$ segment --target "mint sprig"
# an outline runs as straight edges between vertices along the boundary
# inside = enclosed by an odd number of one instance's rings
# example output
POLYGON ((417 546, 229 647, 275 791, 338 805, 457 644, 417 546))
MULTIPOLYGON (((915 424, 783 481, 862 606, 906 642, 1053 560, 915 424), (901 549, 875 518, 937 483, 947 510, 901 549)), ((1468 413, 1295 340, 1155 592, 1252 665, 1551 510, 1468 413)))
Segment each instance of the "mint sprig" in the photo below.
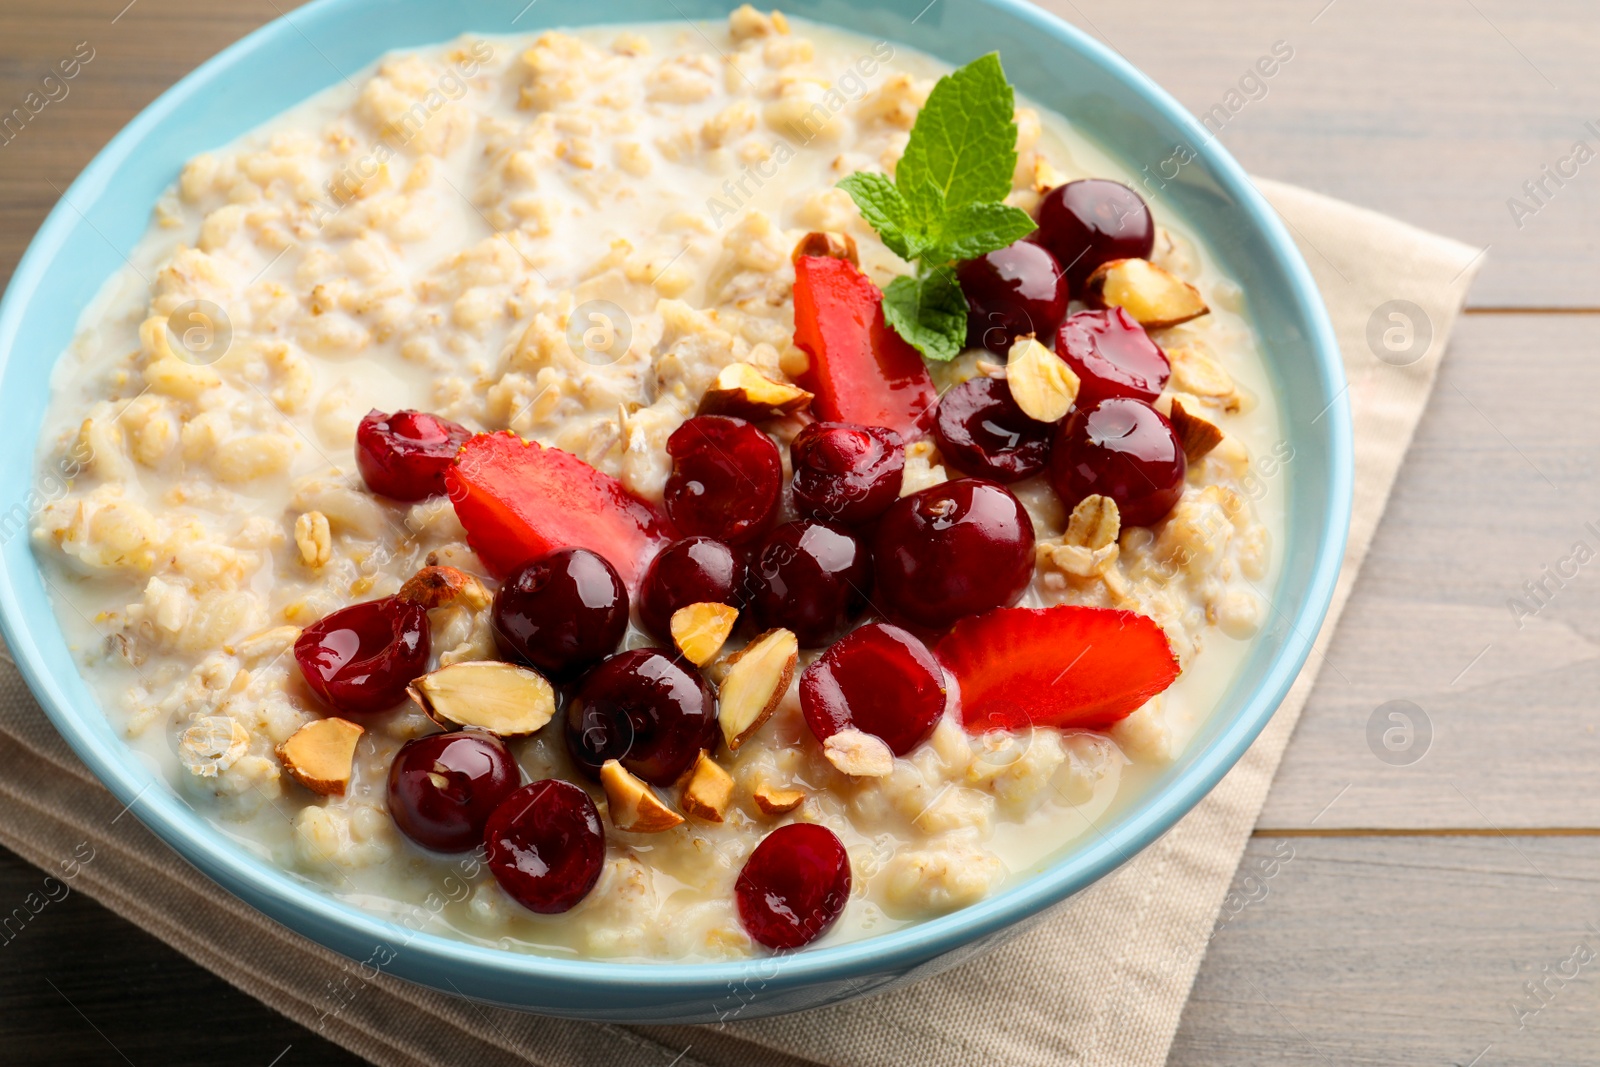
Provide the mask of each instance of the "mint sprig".
POLYGON ((950 264, 1003 248, 1031 232, 1036 225, 1026 211, 1004 204, 1016 164, 1014 95, 996 54, 990 53, 940 79, 918 116, 893 180, 881 173, 856 172, 840 182, 889 249, 917 267, 914 275, 897 278, 885 291, 884 314, 890 326, 929 359, 945 361, 957 356, 965 344, 967 305, 950 264))

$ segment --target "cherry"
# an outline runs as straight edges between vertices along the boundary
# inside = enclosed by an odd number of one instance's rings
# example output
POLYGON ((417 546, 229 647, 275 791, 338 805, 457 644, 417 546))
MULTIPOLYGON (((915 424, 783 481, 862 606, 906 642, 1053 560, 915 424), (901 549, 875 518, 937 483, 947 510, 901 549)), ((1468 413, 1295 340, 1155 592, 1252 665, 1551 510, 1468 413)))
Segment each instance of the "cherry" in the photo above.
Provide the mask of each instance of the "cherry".
POLYGON ((485 825, 497 806, 519 786, 520 770, 503 739, 478 729, 420 737, 404 743, 390 765, 387 788, 388 808, 397 826, 407 836, 425 848, 443 852, 458 852, 473 849, 483 841, 485 825))
POLYGON ((875 533, 873 555, 878 581, 878 602, 894 617, 935 631, 946 628, 964 616, 1015 603, 1030 582, 1034 567, 1034 533, 1032 522, 1019 500, 1001 484, 971 478, 946 482, 901 499, 884 515, 875 533))
POLYGON ((1115 500, 1124 526, 1150 525, 1164 517, 1181 496, 1186 472, 1186 456, 1171 423, 1147 403, 1129 398, 1112 398, 1074 413, 1063 425, 1053 453, 1051 480, 1068 510, 1089 495, 1100 494, 1115 500))
POLYGON ((462 445, 474 435, 465 427, 436 415, 412 410, 401 410, 390 415, 373 409, 358 424, 355 449, 357 465, 368 488, 376 493, 403 501, 414 501, 446 493, 445 473, 462 445))
POLYGON ((652 559, 641 583, 638 605, 639 620, 645 629, 663 642, 671 641, 670 619, 679 608, 695 603, 721 603, 736 607, 741 606, 745 575, 745 561, 727 545, 710 537, 689 537, 670 543, 652 559))
POLYGON ((929 735, 946 708, 945 675, 927 647, 911 633, 889 624, 870 623, 856 629, 828 649, 801 674, 799 693, 804 719, 819 742, 851 727, 879 737, 898 755, 906 755, 929 735))
POLYGON ((1037 240, 1056 257, 1073 291, 1079 291, 1090 274, 1103 263, 1120 258, 1148 258, 1154 246, 1154 223, 1145 201, 1127 185, 1104 179, 1089 179, 1065 183, 1046 194, 1039 208, 1037 240))
POLYGON ((578 768, 596 779, 604 762, 617 758, 627 770, 656 785, 669 785, 692 765, 701 749, 715 750, 718 741, 717 704, 700 674, 654 648, 620 652, 601 663, 583 679, 569 699, 565 714, 567 748, 578 768))
POLYGON ((1054 256, 1044 246, 1028 240, 1019 240, 1011 245, 960 264, 956 275, 969 306, 967 345, 984 347, 993 353, 1005 356, 1016 338, 1030 333, 1046 339, 1060 325, 1068 310, 1068 282, 1054 256))
POLYGON ((555 680, 569 680, 615 651, 627 629, 630 600, 617 570, 600 555, 583 548, 566 548, 523 565, 499 589, 494 597, 492 617, 497 644, 508 657, 519 659, 555 680))
POLYGON ((1006 380, 978 376, 949 389, 940 400, 934 434, 943 459, 964 473, 1007 484, 1042 472, 1047 464, 1054 426, 1030 418, 1015 403, 1006 380))
POLYGON ((1142 326, 1120 307, 1110 309, 1080 312, 1069 317, 1057 333, 1055 350, 1080 379, 1080 390, 1075 402, 1079 409, 1091 407, 1100 400, 1118 396, 1153 402, 1161 393, 1170 375, 1170 364, 1165 354, 1154 342, 1142 326))
POLYGON ((752 563, 749 576, 750 594, 748 599, 758 625, 764 629, 782 627, 794 632, 801 647, 820 647, 865 609, 872 578, 871 563, 865 548, 855 535, 841 528, 811 521, 798 521, 778 527, 764 539, 752 563))
POLYGON ((790 444, 793 495, 797 509, 804 518, 853 526, 875 519, 900 495, 905 461, 903 442, 899 434, 889 428, 820 421, 805 426, 790 444))
POLYGON ((734 887, 741 922, 753 940, 776 951, 800 948, 825 933, 841 915, 851 890, 851 868, 848 854, 835 832, 814 823, 792 823, 776 829, 758 844, 743 867, 734 887))
POLYGON ((783 475, 781 456, 775 442, 757 427, 742 419, 724 416, 697 416, 686 421, 669 436, 666 447, 674 465, 665 485, 664 500, 668 515, 683 534, 711 536, 732 544, 753 540, 770 527, 781 498, 783 475))
POLYGON ((395 596, 356 604, 331 613, 302 631, 294 645, 294 656, 308 685, 324 702, 340 713, 361 714, 386 710, 404 699, 407 685, 426 671, 430 653, 430 633, 426 608, 395 596))
POLYGON ((565 912, 581 901, 598 881, 607 849, 599 812, 589 794, 576 785, 556 779, 545 779, 514 790, 490 815, 483 837, 489 870, 506 893, 530 911, 547 914, 565 912))

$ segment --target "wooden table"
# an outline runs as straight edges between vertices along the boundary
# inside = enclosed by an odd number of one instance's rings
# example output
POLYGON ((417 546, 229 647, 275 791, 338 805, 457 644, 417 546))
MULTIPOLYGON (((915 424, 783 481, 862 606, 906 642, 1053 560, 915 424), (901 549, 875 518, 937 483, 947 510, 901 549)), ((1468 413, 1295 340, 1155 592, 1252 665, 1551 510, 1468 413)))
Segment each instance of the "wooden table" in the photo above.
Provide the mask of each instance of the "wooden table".
MULTIPOLYGON (((1295 54, 1227 120, 1221 138, 1249 169, 1362 204, 1488 249, 1483 270, 1350 605, 1261 819, 1249 855, 1293 855, 1272 880, 1236 887, 1252 901, 1218 926, 1169 1060, 1184 1067, 1206 1064, 1568 1064, 1600 1061, 1600 958, 1573 954, 1584 943, 1600 954, 1600 733, 1600 560, 1550 581, 1578 540, 1600 552, 1600 434, 1594 401, 1600 394, 1600 161, 1530 197, 1525 186, 1570 157, 1578 140, 1600 151, 1600 9, 1588 0, 1227 0, 1045 0, 1045 5, 1111 44, 1200 115, 1213 109, 1279 40, 1295 54), (1404 766, 1378 760, 1368 742, 1369 720, 1390 700, 1413 701, 1432 724, 1426 755, 1404 766), (1520 619, 1507 603, 1544 581, 1541 609, 1520 619)), ((78 895, 51 909, 0 955, 0 1054, 7 1063, 342 1064, 354 1062, 78 895)), ((0 110, 8 110, 82 40, 96 55, 61 99, 0 151, 0 264, 7 273, 57 195, 118 127, 185 71, 279 11, 274 0, 213 4, 170 0, 6 0, 0 11, 0 110)), ((37 870, 0 856, 0 899, 19 899, 39 881, 37 870)))

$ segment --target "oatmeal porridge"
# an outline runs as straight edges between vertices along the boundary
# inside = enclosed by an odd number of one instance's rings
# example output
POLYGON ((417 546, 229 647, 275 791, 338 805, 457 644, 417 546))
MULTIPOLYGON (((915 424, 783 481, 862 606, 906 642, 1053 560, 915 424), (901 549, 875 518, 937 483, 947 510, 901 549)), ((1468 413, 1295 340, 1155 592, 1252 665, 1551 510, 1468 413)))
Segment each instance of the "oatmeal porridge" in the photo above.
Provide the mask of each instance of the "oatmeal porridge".
POLYGON ((615 959, 696 961, 862 938, 966 906, 1043 869, 1179 755, 1213 710, 1270 610, 1288 450, 1240 293, 1161 198, 1159 183, 1127 173, 1058 116, 1014 100, 993 56, 956 71, 901 46, 742 7, 723 25, 652 24, 478 39, 397 55, 184 168, 131 260, 90 306, 58 371, 40 453, 46 495, 32 534, 81 669, 135 754, 240 847, 400 924, 512 950, 615 959), (973 151, 940 156, 934 124, 973 151))

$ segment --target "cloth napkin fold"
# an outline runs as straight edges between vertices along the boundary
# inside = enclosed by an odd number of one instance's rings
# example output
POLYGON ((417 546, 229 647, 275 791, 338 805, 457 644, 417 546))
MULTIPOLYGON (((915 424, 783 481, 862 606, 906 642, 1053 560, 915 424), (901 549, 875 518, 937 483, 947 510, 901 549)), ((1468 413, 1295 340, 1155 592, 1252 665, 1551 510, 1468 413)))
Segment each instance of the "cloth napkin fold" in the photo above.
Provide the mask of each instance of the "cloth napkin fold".
MULTIPOLYGON (((564 1021, 486 1007, 389 978, 317 946, 238 902, 170 851, 96 782, 50 725, 9 662, 0 666, 0 843, 54 874, 73 871, 72 885, 276 1010, 383 1067, 434 1067, 441 1064, 638 1067, 872 1067, 889 1062, 944 1067, 991 1065, 1162 1065, 1222 901, 1322 660, 1316 651, 1265 731, 1223 782, 1169 833, 1126 865, 989 955, 904 990, 799 1015, 710 1026, 624 1026, 564 1021)), ((1301 189, 1262 180, 1259 186, 1295 235, 1327 302, 1343 354, 1355 429, 1355 509, 1343 571, 1317 647, 1325 648, 1356 576, 1434 381, 1445 343, 1481 257, 1474 249, 1301 189)))

